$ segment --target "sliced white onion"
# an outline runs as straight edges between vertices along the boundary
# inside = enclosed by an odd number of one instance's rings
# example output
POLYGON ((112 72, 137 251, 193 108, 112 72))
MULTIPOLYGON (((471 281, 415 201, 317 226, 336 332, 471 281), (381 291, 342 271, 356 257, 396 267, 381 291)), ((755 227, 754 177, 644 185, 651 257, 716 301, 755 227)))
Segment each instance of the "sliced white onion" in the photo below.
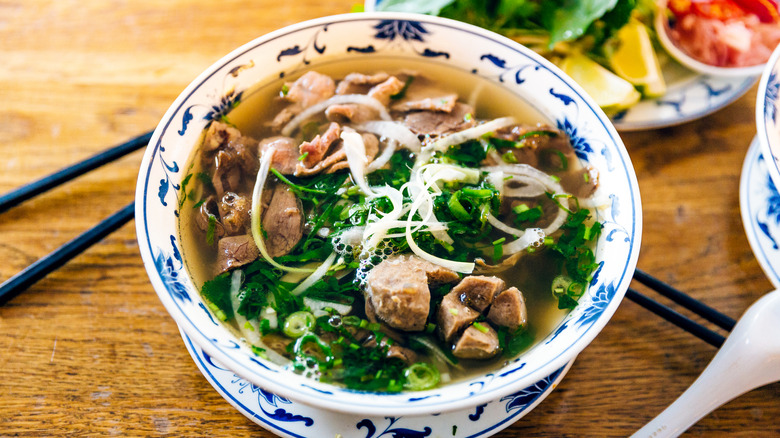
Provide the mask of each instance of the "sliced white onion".
POLYGON ((378 220, 374 222, 369 222, 366 226, 363 233, 363 238, 366 249, 374 249, 381 241, 385 239, 388 232, 392 227, 386 224, 396 221, 400 218, 404 211, 403 200, 403 195, 399 190, 389 186, 375 188, 375 192, 377 196, 386 196, 391 202, 393 209, 378 220))
POLYGON ((260 316, 260 320, 269 320, 269 328, 274 329, 278 328, 278 315, 275 309, 271 306, 267 306, 262 309, 260 316))
POLYGON ((389 139, 385 148, 382 153, 378 156, 368 165, 367 170, 369 173, 381 168, 390 161, 396 149, 397 141, 393 139, 389 139))
POLYGON ((519 198, 531 198, 543 195, 549 189, 541 182, 535 178, 527 176, 515 175, 511 180, 503 182, 501 194, 503 196, 519 198), (510 183, 514 183, 525 184, 522 186, 516 187, 512 187, 510 183))
POLYGON ((404 147, 413 152, 419 152, 422 147, 420 140, 407 126, 399 122, 382 120, 384 121, 371 121, 355 126, 357 130, 369 132, 379 136, 398 141, 404 147))
POLYGON ((449 147, 463 143, 469 140, 477 139, 484 135, 505 127, 517 124, 515 117, 502 117, 462 131, 456 132, 439 139, 423 149, 434 151, 446 151, 449 147))
POLYGON ((532 228, 525 230, 524 234, 517 239, 502 246, 503 251, 505 255, 511 255, 519 252, 531 246, 537 246, 542 244, 546 235, 540 228, 532 228))
POLYGON ((357 94, 349 94, 347 95, 337 95, 308 107, 298 114, 283 127, 281 131, 282 135, 289 137, 300 124, 311 117, 323 111, 333 104, 348 104, 353 103, 367 106, 377 111, 381 120, 392 120, 385 106, 377 99, 367 95, 357 94))
POLYGON ((296 286, 290 293, 295 296, 299 295, 310 287, 325 275, 336 259, 337 253, 334 252, 329 255, 317 269, 308 277, 296 286))
POLYGON ((347 161, 355 184, 361 189, 365 195, 372 197, 376 195, 368 185, 366 177, 366 168, 368 161, 366 156, 365 145, 362 136, 358 133, 350 128, 345 127, 342 131, 340 136, 343 141, 343 146, 347 157, 347 161))
POLYGON ((350 313, 352 309, 351 305, 320 300, 308 297, 304 297, 303 302, 306 307, 310 308, 315 318, 327 315, 330 313, 325 309, 331 308, 341 315, 346 315, 350 313))
POLYGON ((289 267, 283 265, 275 261, 269 254, 266 248, 261 228, 262 208, 262 194, 267 178, 275 150, 276 149, 270 148, 263 153, 260 159, 260 164, 252 196, 251 230, 254 241, 261 254, 266 261, 273 266, 287 272, 310 273, 314 269, 289 267))

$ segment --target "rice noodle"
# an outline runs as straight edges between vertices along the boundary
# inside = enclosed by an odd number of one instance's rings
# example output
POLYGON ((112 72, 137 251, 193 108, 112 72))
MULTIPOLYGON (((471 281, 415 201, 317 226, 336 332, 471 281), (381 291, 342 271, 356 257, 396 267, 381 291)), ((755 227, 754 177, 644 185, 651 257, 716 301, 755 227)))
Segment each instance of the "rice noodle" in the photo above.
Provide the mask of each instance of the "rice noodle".
POLYGON ((398 141, 403 146, 407 149, 413 152, 419 152, 422 147, 420 140, 407 126, 399 122, 382 120, 384 121, 371 121, 355 126, 357 130, 369 132, 377 135, 398 141))
POLYGON ((252 197, 251 224, 251 230, 253 239, 258 249, 263 257, 268 263, 277 268, 287 272, 308 273, 313 272, 315 269, 288 267, 283 265, 275 261, 268 253, 264 240, 261 223, 262 213, 262 195, 273 157, 275 149, 269 148, 262 154, 252 197))
POLYGON ((375 110, 379 113, 379 117, 383 120, 389 121, 391 118, 385 106, 377 99, 367 95, 355 94, 349 94, 347 95, 337 95, 308 107, 291 119, 281 130, 281 134, 289 137, 298 126, 304 121, 328 108, 330 106, 336 104, 346 104, 353 103, 367 106, 375 110))
POLYGON ((432 151, 445 151, 451 146, 457 145, 465 142, 469 140, 477 139, 484 135, 492 132, 498 129, 517 124, 515 117, 502 117, 449 135, 439 139, 430 145, 423 148, 432 151))
POLYGON ((377 157, 368 165, 367 169, 369 173, 379 169, 389 162, 395 152, 398 142, 394 139, 389 139, 385 148, 383 152, 377 157))
POLYGON ((300 283, 290 293, 295 296, 299 295, 310 287, 324 276, 335 261, 337 254, 336 252, 332 252, 312 274, 300 283))
POLYGON ((365 145, 362 136, 351 128, 345 127, 342 131, 340 136, 343 141, 343 147, 347 157, 347 161, 355 184, 361 189, 365 195, 372 197, 376 196, 369 186, 366 177, 366 168, 368 161, 366 156, 365 145))

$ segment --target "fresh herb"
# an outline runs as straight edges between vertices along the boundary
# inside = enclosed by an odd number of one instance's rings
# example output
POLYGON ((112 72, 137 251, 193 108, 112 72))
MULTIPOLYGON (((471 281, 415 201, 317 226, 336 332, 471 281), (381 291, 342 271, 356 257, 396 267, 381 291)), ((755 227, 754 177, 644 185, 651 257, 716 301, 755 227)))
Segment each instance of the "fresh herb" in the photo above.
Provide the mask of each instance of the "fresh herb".
POLYGON ((390 96, 391 100, 399 100, 405 97, 407 91, 409 87, 416 77, 412 75, 409 75, 406 80, 403 87, 402 88, 399 92, 390 96))
POLYGON ((456 162, 461 165, 469 167, 478 167, 483 160, 487 157, 487 149, 480 141, 474 140, 470 140, 461 144, 450 146, 443 156, 456 162))
POLYGON ((233 318, 234 314, 230 296, 230 290, 231 282, 230 273, 223 273, 204 283, 201 289, 201 295, 220 310, 227 320, 228 320, 233 318))

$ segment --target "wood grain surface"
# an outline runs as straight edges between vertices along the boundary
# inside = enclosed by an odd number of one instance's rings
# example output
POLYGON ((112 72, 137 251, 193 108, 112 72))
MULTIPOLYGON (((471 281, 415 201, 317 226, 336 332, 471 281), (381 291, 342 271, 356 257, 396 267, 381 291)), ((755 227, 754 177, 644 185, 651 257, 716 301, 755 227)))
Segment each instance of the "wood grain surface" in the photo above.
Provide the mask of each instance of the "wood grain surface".
MULTIPOLYGON (((154 128, 172 101, 197 74, 234 48, 269 31, 302 20, 349 11, 355 0, 219 1, 187 0, 0 0, 0 193, 7 191, 154 128)), ((273 437, 234 409, 206 381, 189 356, 176 327, 152 290, 140 258, 133 225, 128 224, 0 308, 0 436, 180 436, 273 437)), ((622 135, 637 171, 644 209, 644 229, 639 267, 736 318, 771 286, 751 251, 741 223, 738 192, 740 170, 754 131, 755 87, 735 103, 701 120, 670 128, 622 135)), ((622 437, 632 433, 674 400, 700 373, 715 353, 714 348, 626 300, 597 339, 582 353, 558 388, 530 414, 496 436, 503 437, 622 437)), ((4 280, 132 201, 141 155, 139 151, 0 215, 0 280, 4 280)), ((712 413, 687 432, 686 436, 780 437, 780 383, 750 392, 712 413)))

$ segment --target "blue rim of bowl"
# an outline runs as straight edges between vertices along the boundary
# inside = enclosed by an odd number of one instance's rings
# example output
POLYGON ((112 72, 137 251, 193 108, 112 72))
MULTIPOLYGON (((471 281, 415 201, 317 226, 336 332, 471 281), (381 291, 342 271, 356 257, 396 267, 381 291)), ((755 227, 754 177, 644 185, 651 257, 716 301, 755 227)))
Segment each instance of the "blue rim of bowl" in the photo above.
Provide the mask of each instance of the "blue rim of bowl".
MULTIPOLYGON (((232 60, 259 46, 279 38, 307 29, 328 24, 362 21, 373 21, 390 18, 426 23, 459 31, 492 41, 538 64, 566 84, 573 93, 589 106, 587 110, 594 112, 604 131, 621 152, 618 157, 621 162, 632 194, 630 211, 635 214, 628 234, 630 241, 628 256, 620 276, 610 285, 613 289, 612 296, 597 318, 592 321, 567 348, 532 370, 526 370, 521 378, 511 381, 514 387, 520 381, 525 383, 536 381, 562 366, 582 351, 604 327, 618 307, 631 280, 637 261, 641 236, 641 204, 637 182, 630 159, 617 132, 608 119, 579 86, 569 80, 554 66, 533 52, 508 39, 478 27, 447 19, 416 14, 390 13, 363 13, 330 16, 299 23, 270 33, 240 47, 212 65, 190 84, 169 109, 155 131, 145 154, 139 177, 136 193, 136 227, 142 257, 153 285, 156 291, 168 290, 156 268, 149 230, 149 219, 146 202, 148 195, 153 157, 160 153, 162 135, 169 129, 174 115, 181 111, 186 101, 204 82, 232 60)), ((197 344, 202 346, 206 352, 231 368, 239 375, 269 390, 302 402, 315 405, 322 400, 332 400, 334 387, 307 380, 304 385, 308 392, 297 392, 290 386, 256 374, 257 367, 252 368, 225 355, 199 327, 195 325, 177 304, 164 294, 157 293, 173 318, 197 344), (258 382, 249 376, 262 378, 262 383, 258 382)), ((460 399, 428 404, 419 403, 408 407, 394 407, 391 414, 419 413, 421 409, 433 412, 456 410, 467 404, 486 402, 508 394, 513 389, 504 385, 460 399)), ((341 399, 338 406, 330 406, 333 410, 359 412, 370 415, 390 412, 387 407, 365 405, 360 403, 344 404, 341 399)), ((362 394, 354 391, 335 389, 340 394, 362 394)), ((291 381, 295 378, 306 379, 291 374, 291 381)))

